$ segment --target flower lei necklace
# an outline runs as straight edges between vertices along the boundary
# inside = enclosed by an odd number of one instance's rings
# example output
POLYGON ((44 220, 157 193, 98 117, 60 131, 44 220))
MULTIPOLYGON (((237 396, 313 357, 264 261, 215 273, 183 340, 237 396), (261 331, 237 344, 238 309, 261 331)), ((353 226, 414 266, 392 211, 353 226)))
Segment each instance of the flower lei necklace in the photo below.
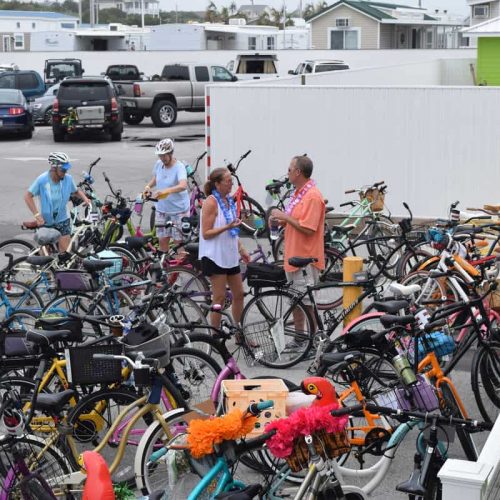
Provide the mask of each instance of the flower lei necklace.
MULTIPOLYGON (((228 202, 229 208, 226 203, 224 203, 220 194, 216 189, 212 189, 212 194, 216 199, 221 210, 224 216, 226 223, 229 224, 233 221, 237 219, 237 215, 235 203, 233 198, 229 195, 226 196, 226 201, 228 202)), ((230 229, 230 235, 233 237, 238 237, 240 230, 237 226, 230 229)))
POLYGON ((290 216, 294 209, 298 205, 305 195, 310 189, 316 185, 315 181, 311 179, 300 189, 298 193, 293 195, 291 199, 289 204, 286 209, 286 214, 290 216))

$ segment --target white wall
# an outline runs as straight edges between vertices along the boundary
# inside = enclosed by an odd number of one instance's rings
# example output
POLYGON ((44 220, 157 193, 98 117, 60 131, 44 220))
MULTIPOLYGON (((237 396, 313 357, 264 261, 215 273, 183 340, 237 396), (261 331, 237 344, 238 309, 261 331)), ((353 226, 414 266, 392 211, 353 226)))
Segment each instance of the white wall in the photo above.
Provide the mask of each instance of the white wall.
POLYGON ((31 50, 58 51, 65 50, 70 51, 74 49, 76 45, 76 40, 73 32, 67 32, 60 30, 62 31, 33 32, 31 35, 31 50))
MULTIPOLYGON (((300 62, 305 59, 344 59, 353 69, 360 68, 390 65, 432 60, 444 58, 453 59, 476 58, 476 49, 456 49, 454 50, 354 50, 340 51, 288 50, 278 51, 278 70, 281 75, 286 75, 289 69, 295 69, 300 62)), ((186 61, 215 63, 225 65, 238 54, 247 52, 227 51, 204 51, 135 51, 134 53, 114 52, 109 51, 96 53, 90 52, 60 52, 57 57, 81 58, 88 74, 100 74, 110 64, 128 63, 135 64, 147 75, 159 73, 165 64, 186 61)), ((32 52, 22 53, 10 52, 7 59, 18 64, 21 69, 32 69, 42 72, 44 65, 44 59, 56 57, 53 52, 32 52)))
MULTIPOLYGON (((151 32, 148 50, 158 50, 167 48, 169 50, 183 50, 183 48, 188 47, 194 50, 205 50, 205 36, 203 27, 195 25, 181 24, 165 24, 151 27, 151 32)), ((157 68, 156 73, 161 72, 157 68)))
POLYGON ((463 207, 476 206, 497 201, 500 182, 500 142, 497 137, 500 126, 500 89, 488 87, 378 87, 290 86, 250 85, 236 86, 210 86, 210 114, 211 166, 222 166, 224 159, 235 160, 249 148, 253 152, 240 166, 241 179, 251 195, 263 201, 265 181, 286 173, 290 157, 307 152, 314 162, 316 178, 322 191, 335 207, 347 199, 344 190, 384 179, 389 187, 387 201, 394 214, 403 214, 402 201, 408 201, 416 216, 444 216, 450 202, 460 200, 463 207))

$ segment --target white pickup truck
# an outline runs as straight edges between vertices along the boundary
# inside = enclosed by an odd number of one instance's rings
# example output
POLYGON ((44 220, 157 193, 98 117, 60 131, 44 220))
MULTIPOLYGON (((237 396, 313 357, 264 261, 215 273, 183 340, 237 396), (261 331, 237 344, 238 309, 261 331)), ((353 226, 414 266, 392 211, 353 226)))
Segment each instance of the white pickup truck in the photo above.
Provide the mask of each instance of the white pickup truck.
POLYGON ((340 60, 305 60, 299 64, 295 70, 289 70, 288 73, 292 75, 296 75, 307 74, 349 69, 349 67, 344 61, 340 60))
POLYGON ((229 71, 233 73, 241 80, 261 79, 278 77, 277 62, 278 60, 276 54, 262 54, 257 53, 253 54, 238 54, 235 59, 229 62, 226 67, 229 71))
POLYGON ((165 65, 161 74, 153 77, 151 81, 138 81, 133 84, 133 97, 120 97, 121 102, 124 109, 124 118, 128 123, 137 124, 146 116, 150 116, 156 127, 171 127, 176 121, 178 111, 203 111, 205 107, 205 85, 220 82, 227 83, 239 80, 225 68, 215 64, 182 63, 165 65))

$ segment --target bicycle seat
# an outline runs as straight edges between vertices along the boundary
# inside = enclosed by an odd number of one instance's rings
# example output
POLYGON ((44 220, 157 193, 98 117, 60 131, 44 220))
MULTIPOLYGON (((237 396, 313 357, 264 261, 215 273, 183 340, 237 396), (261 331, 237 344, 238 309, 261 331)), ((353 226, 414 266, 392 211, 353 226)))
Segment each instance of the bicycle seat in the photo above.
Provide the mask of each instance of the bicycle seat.
POLYGON ((384 328, 389 328, 397 325, 402 326, 415 323, 415 319, 413 315, 399 316, 392 315, 386 314, 388 315, 380 316, 380 320, 384 328))
POLYGON ((35 406, 36 409, 49 412, 57 412, 69 402, 75 395, 75 391, 71 389, 68 389, 61 392, 48 394, 44 393, 38 393, 37 400, 35 406))
POLYGON ((199 250, 199 243, 189 243, 184 246, 185 251, 189 253, 190 254, 195 254, 197 258, 199 250))
POLYGON ((406 297, 410 296, 421 291, 421 287, 417 284, 409 285, 404 285, 397 283, 391 283, 389 286, 389 290, 395 294, 400 295, 406 297))
POLYGON ((38 228, 38 224, 37 221, 33 220, 29 221, 26 221, 22 222, 22 228, 25 229, 33 230, 38 228))
POLYGON ((125 240, 127 247, 131 250, 138 250, 142 248, 153 239, 150 237, 132 236, 134 237, 127 237, 125 240))
POLYGON ((26 340, 42 347, 46 347, 52 344, 62 340, 71 340, 72 332, 69 330, 49 330, 29 329, 26 335, 26 340))
POLYGON ((347 225, 343 226, 339 225, 335 225, 331 226, 331 230, 337 232, 339 232, 343 234, 347 234, 351 232, 355 227, 355 226, 351 224, 352 225, 347 225))
POLYGON ((332 206, 326 206, 325 209, 325 213, 328 213, 334 211, 334 207, 332 206))
POLYGON ((90 272, 96 272, 101 271, 114 265, 114 261, 92 260, 87 259, 83 261, 83 265, 84 269, 90 272))
POLYGON ((321 364, 328 367, 336 364, 345 362, 361 357, 361 352, 357 351, 348 351, 346 352, 338 352, 324 353, 321 357, 321 364))
POLYGON ((308 258, 302 257, 293 257, 288 260, 289 265, 290 265, 294 267, 301 268, 305 267, 310 264, 318 261, 318 259, 312 257, 308 258))
POLYGON ((54 256, 29 256, 26 260, 26 262, 34 266, 38 266, 42 267, 51 262, 54 260, 54 256))
POLYGON ((400 483, 396 486, 396 490, 407 494, 421 497, 425 497, 426 492, 426 488, 420 483, 421 473, 420 469, 413 471, 410 477, 407 481, 400 483))
POLYGON ((258 496, 261 492, 262 488, 260 484, 252 484, 242 489, 231 492, 226 492, 220 493, 214 498, 217 500, 251 500, 258 496))
POLYGON ((378 311, 390 314, 396 314, 399 310, 409 308, 409 302, 405 300, 393 300, 389 301, 382 302, 378 301, 374 301, 372 305, 378 311))
POLYGON ((284 182, 276 181, 278 182, 273 182, 266 185, 265 190, 271 193, 275 193, 278 194, 282 186, 286 185, 285 184, 284 182))

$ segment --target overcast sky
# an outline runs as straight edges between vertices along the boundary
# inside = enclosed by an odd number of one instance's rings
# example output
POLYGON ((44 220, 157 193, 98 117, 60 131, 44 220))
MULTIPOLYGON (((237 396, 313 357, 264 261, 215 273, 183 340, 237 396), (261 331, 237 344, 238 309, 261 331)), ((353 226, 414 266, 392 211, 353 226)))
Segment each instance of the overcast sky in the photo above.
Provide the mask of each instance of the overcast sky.
MULTIPOLYGON (((421 0, 423 7, 431 9, 448 10, 449 13, 462 14, 466 15, 470 12, 465 0, 421 0)), ((180 10, 205 10, 210 0, 160 0, 160 6, 162 10, 175 10, 176 6, 180 10)), ((254 0, 254 4, 266 4, 275 7, 282 6, 284 1, 288 9, 295 10, 299 4, 299 0, 254 0)), ((418 6, 418 0, 377 0, 382 1, 391 2, 404 5, 418 6)), ((219 8, 223 6, 229 6, 232 0, 214 0, 214 2, 219 8)), ((236 4, 239 6, 243 4, 250 4, 251 0, 236 0, 236 4)), ((308 0, 302 0, 304 6, 310 1, 308 0)), ((329 4, 335 3, 335 0, 327 0, 329 4)), ((315 0, 311 3, 317 3, 317 0, 315 0)))

